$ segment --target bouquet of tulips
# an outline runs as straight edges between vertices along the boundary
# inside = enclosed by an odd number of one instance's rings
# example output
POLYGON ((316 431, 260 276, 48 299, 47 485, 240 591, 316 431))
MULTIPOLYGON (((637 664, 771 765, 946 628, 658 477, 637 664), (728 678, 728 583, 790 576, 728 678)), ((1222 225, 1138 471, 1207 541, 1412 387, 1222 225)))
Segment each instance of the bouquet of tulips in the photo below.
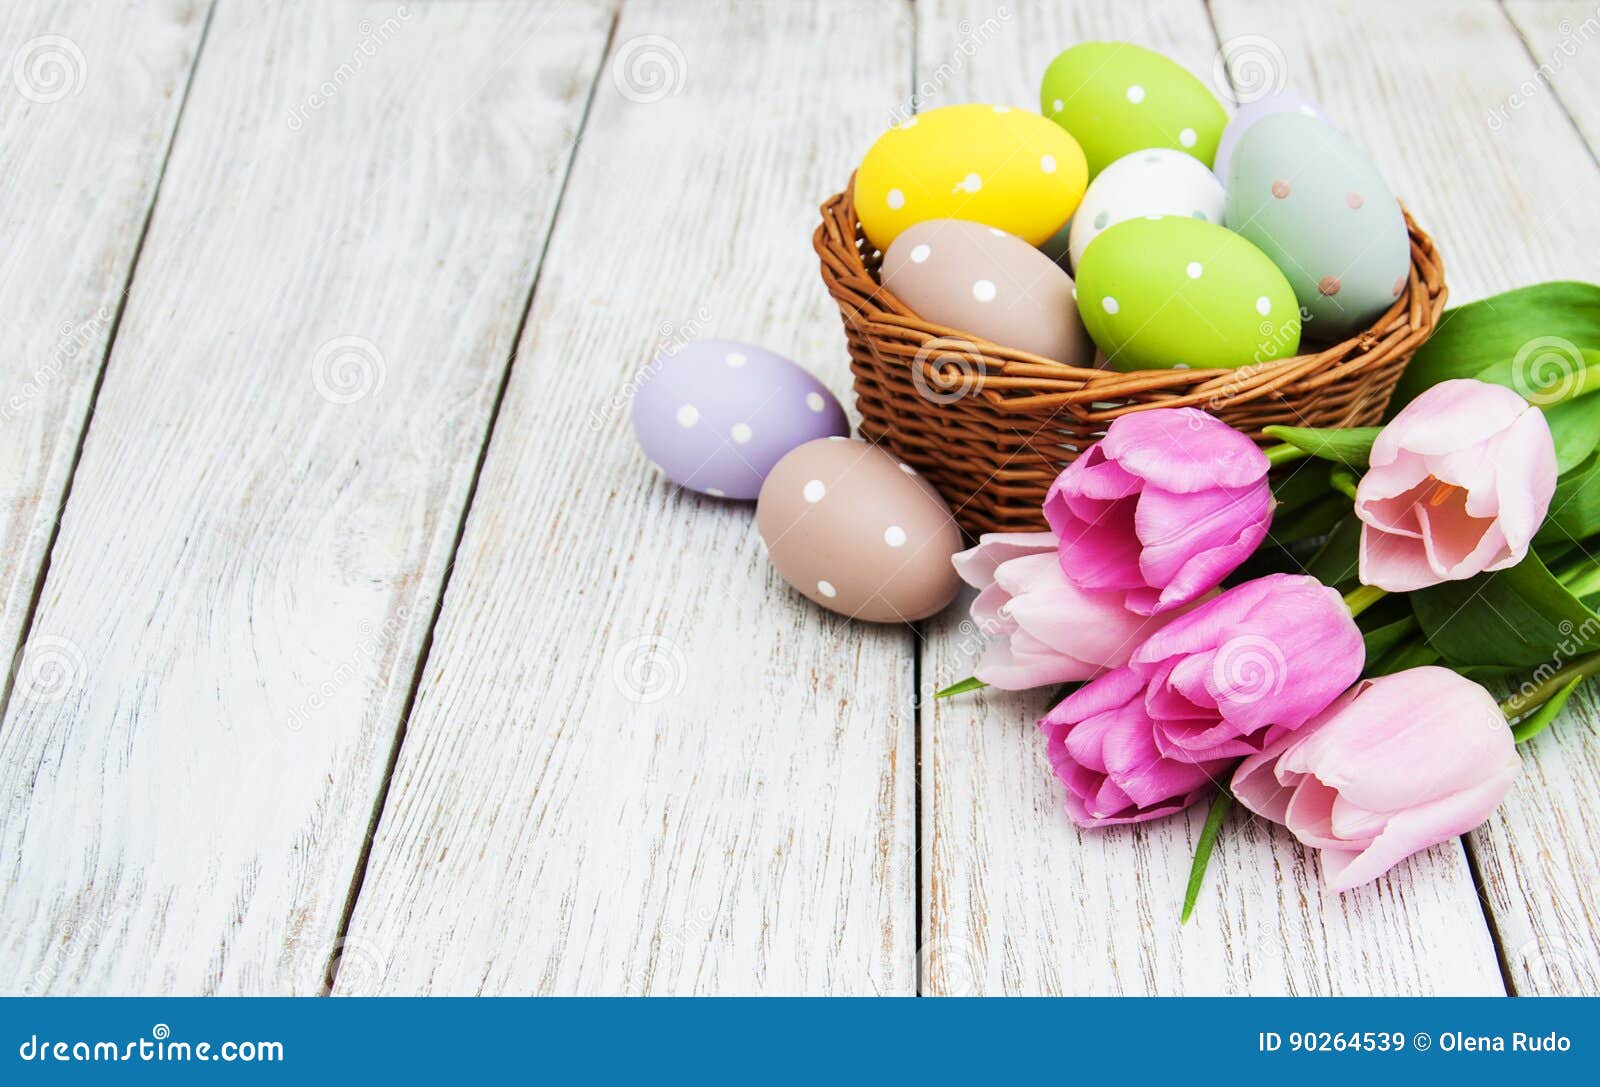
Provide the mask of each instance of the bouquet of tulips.
POLYGON ((1269 428, 1267 448, 1194 407, 1125 413, 1053 483, 1042 508, 1050 532, 990 534, 954 560, 963 578, 979 589, 971 615, 991 640, 972 677, 940 692, 1073 685, 1040 722, 1069 817, 1085 828, 1161 819, 1213 797, 1182 915, 1187 918, 1226 810, 1235 801, 1320 851, 1324 881, 1337 892, 1374 879, 1411 854, 1464 833, 1484 821, 1506 795, 1520 767, 1515 748, 1548 726, 1577 685, 1600 665, 1600 512, 1600 361, 1600 286, 1555 282, 1455 309, 1410 364, 1381 428, 1269 428), (1509 683, 1513 695, 1499 703, 1479 681, 1509 683))

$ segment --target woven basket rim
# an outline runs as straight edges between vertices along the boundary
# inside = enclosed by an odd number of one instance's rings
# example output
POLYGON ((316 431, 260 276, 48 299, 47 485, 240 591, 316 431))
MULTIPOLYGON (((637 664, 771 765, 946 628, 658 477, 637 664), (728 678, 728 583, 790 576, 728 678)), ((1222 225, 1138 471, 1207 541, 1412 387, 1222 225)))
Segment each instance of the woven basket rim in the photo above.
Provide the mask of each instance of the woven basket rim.
POLYGON ((900 339, 915 347, 906 360, 924 366, 924 380, 934 384, 949 380, 942 372, 952 356, 976 356, 981 365, 964 367, 959 377, 969 385, 967 395, 980 396, 1002 413, 1062 410, 1086 422, 1107 422, 1125 413, 1159 407, 1199 406, 1214 412, 1262 399, 1314 395, 1321 386, 1352 379, 1409 355, 1433 333, 1449 294, 1434 242, 1401 204, 1411 242, 1411 263, 1405 287, 1387 311, 1366 330, 1312 352, 1228 369, 1145 369, 1129 371, 1076 367, 921 319, 877 280, 875 259, 869 268, 867 252, 879 257, 863 236, 853 205, 854 174, 847 188, 821 204, 823 220, 812 237, 828 286, 845 316, 876 349, 900 339))

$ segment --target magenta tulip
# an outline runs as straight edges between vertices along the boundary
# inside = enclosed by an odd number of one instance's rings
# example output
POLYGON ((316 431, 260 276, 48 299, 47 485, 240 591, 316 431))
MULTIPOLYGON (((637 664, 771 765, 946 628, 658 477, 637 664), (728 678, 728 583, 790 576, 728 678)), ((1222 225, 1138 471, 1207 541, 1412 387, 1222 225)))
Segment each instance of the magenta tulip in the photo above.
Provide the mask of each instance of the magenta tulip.
POLYGON ((1355 512, 1363 523, 1359 557, 1361 581, 1386 590, 1405 592, 1512 566, 1523 559, 1546 514, 1558 476, 1552 435, 1542 412, 1509 388, 1468 379, 1444 381, 1415 398, 1379 434, 1370 454, 1370 467, 1358 485, 1355 512))
POLYGON ((1156 749, 1167 759, 1198 764, 1257 753, 1318 715, 1359 676, 1366 660, 1362 636, 1340 594, 1309 576, 1274 574, 1236 586, 1180 616, 1150 636, 1132 655, 1129 666, 1146 681, 1145 707, 1151 718, 1156 749))
POLYGON ((953 557, 960 577, 981 591, 970 612, 981 633, 994 638, 975 668, 975 678, 998 688, 1014 690, 1085 680, 1124 663, 1147 635, 1166 621, 1168 616, 1148 617, 1134 614, 1124 607, 1121 593, 1092 592, 1076 587, 1064 575, 1057 557, 1057 539, 1052 533, 984 534, 978 546, 953 557))
POLYGON ((1230 760, 1196 764, 1164 758, 1154 743, 1153 722, 1144 706, 1145 682, 1132 668, 1123 667, 1107 673, 1065 699, 1039 722, 1046 736, 1048 758, 1066 790, 1065 810, 1078 826, 1093 827, 1144 821, 1176 813, 1205 796, 1229 772, 1230 760))
POLYGON ((1465 833, 1485 820, 1508 792, 1519 766, 1511 731, 1491 696, 1481 686, 1441 667, 1423 667, 1360 682, 1314 721, 1240 764, 1231 784, 1237 800, 1252 811, 1287 827, 1302 843, 1321 850, 1323 879, 1332 891, 1341 892, 1378 877, 1407 856, 1465 833))
POLYGON ((1123 592, 1129 609, 1147 615, 1174 609, 1207 593, 1250 556, 1266 536, 1272 512, 1267 459, 1249 438, 1201 410, 1184 408, 1148 410, 1121 416, 1111 424, 1105 437, 1087 450, 1060 474, 1045 498, 1044 514, 1060 541, 1060 563, 1068 578, 1085 590, 1123 592))

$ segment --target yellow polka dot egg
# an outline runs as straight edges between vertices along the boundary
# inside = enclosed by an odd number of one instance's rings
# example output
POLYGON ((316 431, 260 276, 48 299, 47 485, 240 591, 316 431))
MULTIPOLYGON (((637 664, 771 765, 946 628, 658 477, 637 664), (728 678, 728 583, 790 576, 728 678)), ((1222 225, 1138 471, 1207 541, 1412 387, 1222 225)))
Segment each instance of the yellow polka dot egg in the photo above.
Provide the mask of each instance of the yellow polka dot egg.
POLYGON ((1062 128, 1036 113, 1002 106, 972 104, 946 106, 917 115, 884 133, 869 149, 856 175, 854 194, 856 212, 869 241, 883 251, 909 226, 932 219, 962 219, 995 227, 1039 246, 1069 220, 1083 196, 1088 177, 1085 157, 1076 140, 1062 128))

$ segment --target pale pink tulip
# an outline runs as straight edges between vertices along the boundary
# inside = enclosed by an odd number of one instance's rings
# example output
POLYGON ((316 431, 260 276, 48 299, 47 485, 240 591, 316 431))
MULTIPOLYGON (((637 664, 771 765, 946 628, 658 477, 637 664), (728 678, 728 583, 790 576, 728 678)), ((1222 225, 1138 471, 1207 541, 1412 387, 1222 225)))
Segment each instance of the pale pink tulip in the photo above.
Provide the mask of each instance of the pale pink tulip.
POLYGON ((1421 667, 1357 683, 1315 720, 1241 763, 1232 781, 1233 794, 1249 810, 1286 826, 1302 843, 1321 850, 1323 878, 1332 891, 1341 892, 1378 877, 1410 854, 1456 837, 1482 823, 1504 798, 1520 766, 1510 729, 1492 697, 1482 687, 1443 667, 1421 667))
POLYGON ((1355 512, 1363 523, 1359 560, 1361 581, 1392 592, 1410 591, 1515 565, 1523 559, 1546 514, 1558 476, 1552 435, 1542 412, 1509 388, 1468 379, 1444 381, 1414 399, 1381 431, 1371 451, 1369 469, 1358 485, 1355 512))
POLYGON ((1088 679, 1125 662, 1142 640, 1172 616, 1147 617, 1131 613, 1123 604, 1122 593, 1086 591, 1073 585, 1064 575, 1057 557, 1057 539, 1051 532, 985 534, 978 546, 953 556, 960 577, 981 591, 970 612, 980 632, 994 639, 977 664, 975 677, 994 687, 1017 690, 1088 679))

